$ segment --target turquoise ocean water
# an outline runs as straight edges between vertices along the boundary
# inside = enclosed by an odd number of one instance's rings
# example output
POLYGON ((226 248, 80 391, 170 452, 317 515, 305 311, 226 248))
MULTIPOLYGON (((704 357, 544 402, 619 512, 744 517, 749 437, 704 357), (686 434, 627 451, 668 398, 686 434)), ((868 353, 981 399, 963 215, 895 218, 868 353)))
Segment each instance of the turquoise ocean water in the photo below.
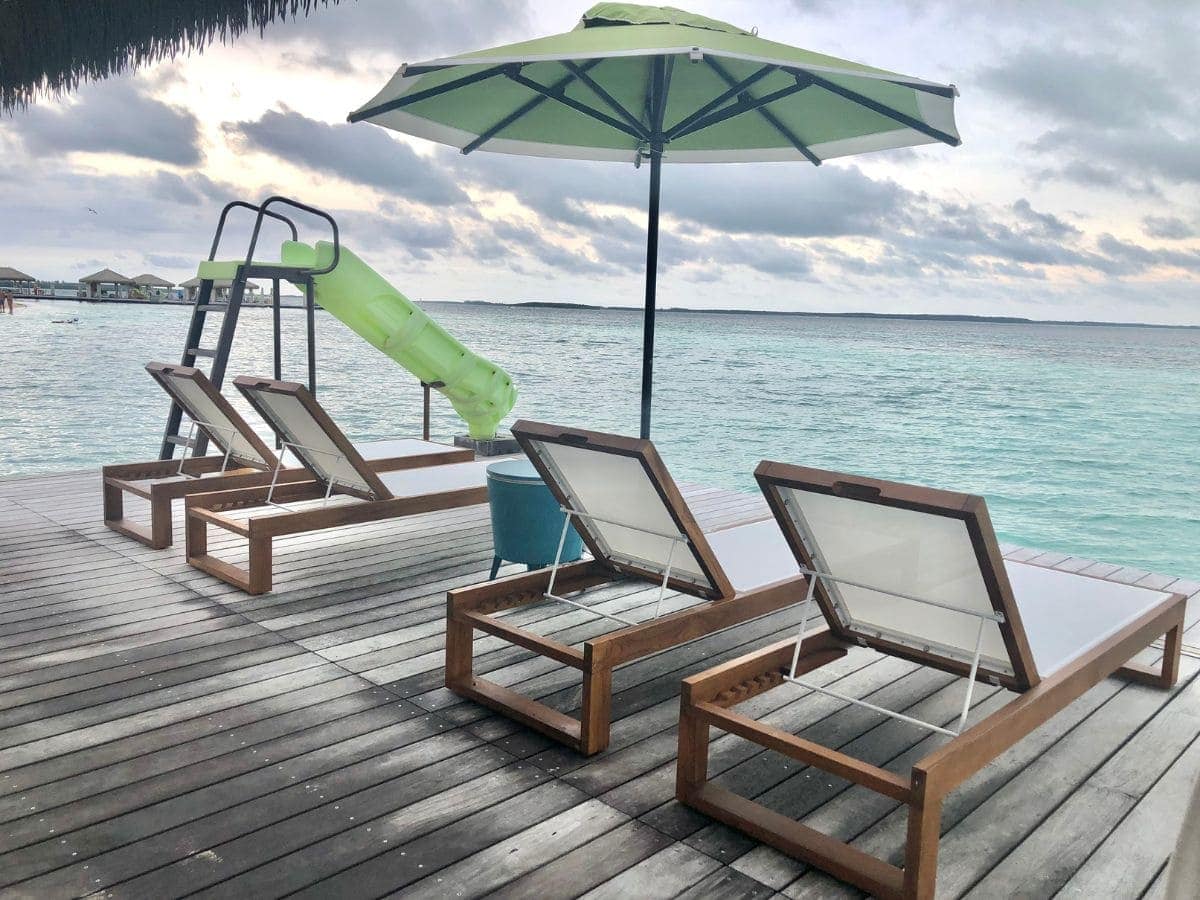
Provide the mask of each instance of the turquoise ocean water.
MULTIPOLYGON (((654 437, 676 478, 753 492, 752 469, 762 457, 984 494, 1002 539, 1191 578, 1200 574, 1200 331, 1132 328, 664 313, 659 318, 654 437)), ((165 415, 165 397, 140 368, 148 360, 178 361, 188 317, 184 308, 41 302, 0 319, 0 475, 76 469, 155 456, 165 415), (54 324, 52 320, 74 316, 78 324, 54 324)), ((464 343, 508 369, 519 388, 518 416, 635 434, 638 420, 640 312, 561 310, 430 303, 426 308, 464 343)), ((319 393, 346 430, 361 439, 419 433, 421 393, 415 380, 326 314, 318 314, 319 393)), ((270 374, 270 312, 244 311, 229 374, 270 374)), ((303 374, 303 315, 287 312, 286 378, 303 374)), ((433 432, 443 437, 463 431, 448 404, 435 398, 433 432)))

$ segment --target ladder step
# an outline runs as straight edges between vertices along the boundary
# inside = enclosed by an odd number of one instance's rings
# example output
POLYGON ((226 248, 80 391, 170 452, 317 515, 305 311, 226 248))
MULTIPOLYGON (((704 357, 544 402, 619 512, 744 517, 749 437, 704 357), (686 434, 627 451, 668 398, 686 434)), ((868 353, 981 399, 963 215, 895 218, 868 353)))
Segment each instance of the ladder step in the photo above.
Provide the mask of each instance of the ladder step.
POLYGON ((164 439, 169 443, 177 446, 190 447, 195 446, 195 440, 175 435, 169 435, 164 439))
POLYGON ((198 358, 202 357, 207 358, 215 358, 217 351, 212 349, 200 348, 188 348, 187 353, 194 358, 198 358))
POLYGON ((212 312, 210 311, 224 312, 228 310, 228 305, 224 303, 215 304, 211 303, 207 304, 199 304, 194 307, 194 311, 201 312, 212 312))

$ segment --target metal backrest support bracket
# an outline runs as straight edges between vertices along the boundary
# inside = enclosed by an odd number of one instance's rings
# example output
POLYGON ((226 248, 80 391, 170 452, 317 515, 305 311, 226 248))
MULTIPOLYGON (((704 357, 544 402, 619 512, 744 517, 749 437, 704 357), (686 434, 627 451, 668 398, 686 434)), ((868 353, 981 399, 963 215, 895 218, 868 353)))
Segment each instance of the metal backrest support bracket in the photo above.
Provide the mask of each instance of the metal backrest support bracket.
POLYGON ((670 540, 671 544, 660 585, 657 600, 652 618, 659 616, 670 578, 675 552, 679 544, 687 542, 687 537, 681 533, 671 534, 656 531, 628 523, 591 515, 583 511, 561 506, 564 518, 554 562, 551 568, 550 578, 544 595, 546 599, 566 604, 605 618, 630 626, 639 624, 631 620, 595 609, 587 605, 554 594, 554 587, 568 531, 574 518, 618 526, 670 540))
POLYGON ((808 590, 802 606, 800 627, 789 672, 785 680, 796 685, 922 728, 953 737, 960 735, 965 727, 970 708, 981 658, 983 633, 987 622, 1002 623, 1005 619, 1002 611, 980 611, 906 594, 886 588, 861 583, 804 567, 799 570, 808 580, 808 590), (850 585, 977 618, 978 626, 969 672, 964 700, 956 729, 950 729, 893 711, 798 678, 797 673, 802 645, 807 633, 809 619, 817 585, 821 581, 850 585))
MULTIPOLYGON (((344 455, 336 452, 304 445, 295 442, 281 441, 281 446, 283 450, 289 449, 306 451, 332 457, 334 465, 344 460, 344 455)), ((272 500, 273 493, 277 485, 279 473, 282 467, 284 454, 282 451, 278 456, 268 491, 266 500, 268 504, 285 509, 289 508, 272 500)), ((323 498, 322 506, 327 505, 337 480, 335 476, 326 478, 326 486, 323 498)))
POLYGON ((202 477, 198 476, 192 476, 184 471, 184 465, 188 458, 194 458, 198 443, 195 439, 195 433, 198 426, 218 433, 227 432, 226 448, 223 456, 222 471, 227 468, 232 451, 234 438, 237 434, 237 430, 231 427, 221 426, 192 419, 190 423, 187 436, 184 442, 177 474, 186 477, 202 477), (193 450, 192 457, 189 457, 189 450, 193 450))

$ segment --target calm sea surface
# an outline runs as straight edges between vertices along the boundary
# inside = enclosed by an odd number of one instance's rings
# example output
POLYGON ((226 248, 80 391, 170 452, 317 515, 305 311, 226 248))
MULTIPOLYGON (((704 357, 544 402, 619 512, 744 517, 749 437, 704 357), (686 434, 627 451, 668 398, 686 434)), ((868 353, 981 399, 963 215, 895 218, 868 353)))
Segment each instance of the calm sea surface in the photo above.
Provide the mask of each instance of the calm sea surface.
MULTIPOLYGON (((659 315, 654 437, 676 478, 753 492, 752 469, 763 457, 983 494, 1002 539, 1176 575, 1200 577, 1200 331, 1037 325, 999 325, 668 313, 659 315)), ((40 302, 0 319, 0 474, 30 474, 155 457, 166 410, 166 398, 141 369, 146 360, 178 361, 188 320, 186 308, 40 302), (78 324, 55 324, 52 320, 78 316, 78 324)), ((641 314, 633 312, 512 308, 431 303, 427 309, 465 344, 508 369, 520 390, 516 415, 603 430, 637 432, 641 314)), ((318 314, 319 394, 346 430, 360 439, 419 433, 421 394, 417 381, 325 313, 318 314)), ((269 312, 245 310, 228 374, 270 374, 269 312)), ((285 377, 303 378, 303 316, 289 311, 285 377)), ((435 398, 434 434, 444 437, 463 431, 448 404, 435 398)))

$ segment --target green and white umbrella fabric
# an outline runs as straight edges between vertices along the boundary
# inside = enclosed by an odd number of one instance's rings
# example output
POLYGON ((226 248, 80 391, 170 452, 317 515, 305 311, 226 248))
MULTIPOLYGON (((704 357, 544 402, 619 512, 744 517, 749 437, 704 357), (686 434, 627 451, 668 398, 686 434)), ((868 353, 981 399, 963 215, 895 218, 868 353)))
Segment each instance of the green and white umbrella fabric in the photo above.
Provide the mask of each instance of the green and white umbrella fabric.
POLYGON ((649 163, 650 184, 642 391, 642 435, 649 436, 661 164, 804 160, 817 165, 829 158, 935 142, 959 145, 953 110, 955 88, 766 40, 749 30, 673 8, 602 2, 586 12, 577 28, 567 33, 402 67, 374 98, 349 115, 350 122, 366 121, 459 148, 464 154, 478 150, 534 156, 649 163))

